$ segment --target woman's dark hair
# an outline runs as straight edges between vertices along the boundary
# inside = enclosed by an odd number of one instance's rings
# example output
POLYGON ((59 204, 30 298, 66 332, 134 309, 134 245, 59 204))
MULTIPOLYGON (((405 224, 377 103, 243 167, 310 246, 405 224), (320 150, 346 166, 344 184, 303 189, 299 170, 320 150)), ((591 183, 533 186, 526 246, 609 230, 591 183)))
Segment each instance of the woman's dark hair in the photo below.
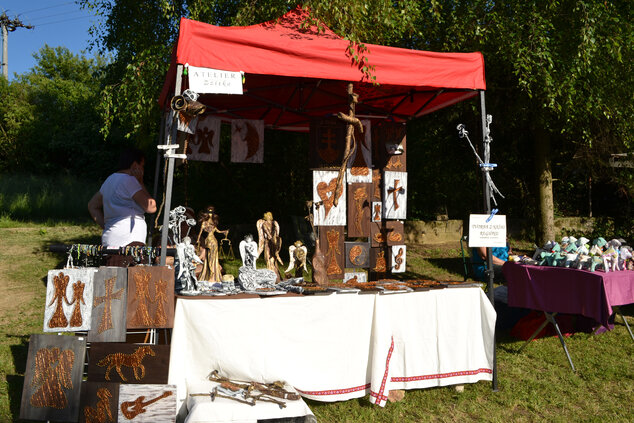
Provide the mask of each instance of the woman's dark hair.
POLYGON ((119 171, 129 169, 134 162, 140 163, 144 161, 145 157, 144 153, 140 150, 135 148, 128 148, 121 152, 119 159, 117 170, 119 171))

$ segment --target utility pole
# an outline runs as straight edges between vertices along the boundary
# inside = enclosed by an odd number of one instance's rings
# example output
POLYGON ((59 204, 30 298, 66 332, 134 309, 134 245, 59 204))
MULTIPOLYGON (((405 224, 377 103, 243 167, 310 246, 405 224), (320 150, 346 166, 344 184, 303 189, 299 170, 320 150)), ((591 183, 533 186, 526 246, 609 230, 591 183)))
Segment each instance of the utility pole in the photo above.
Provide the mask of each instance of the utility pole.
POLYGON ((0 24, 2 35, 2 56, 0 66, 2 69, 2 74, 4 78, 8 80, 8 32, 14 31, 18 28, 34 29, 33 25, 26 25, 21 22, 19 18, 10 19, 4 11, 0 17, 0 24))

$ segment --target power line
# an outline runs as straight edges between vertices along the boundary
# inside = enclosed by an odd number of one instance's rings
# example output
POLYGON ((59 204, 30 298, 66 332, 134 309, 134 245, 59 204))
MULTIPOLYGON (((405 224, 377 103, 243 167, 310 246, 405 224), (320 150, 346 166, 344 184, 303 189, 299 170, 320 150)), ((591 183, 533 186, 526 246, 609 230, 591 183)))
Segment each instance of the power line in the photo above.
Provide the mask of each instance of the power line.
POLYGON ((39 21, 46 20, 53 17, 59 16, 66 15, 66 16, 81 13, 83 14, 83 11, 77 10, 74 11, 58 13, 50 15, 37 17, 38 18, 34 18, 35 21, 34 25, 40 25, 36 22, 39 21))
POLYGON ((2 68, 2 74, 4 78, 8 80, 8 32, 12 32, 19 28, 33 29, 33 25, 26 25, 18 18, 10 19, 4 11, 0 17, 0 24, 2 35, 2 59, 0 65, 2 68))
POLYGON ((82 17, 77 17, 68 19, 42 23, 37 25, 38 27, 46 25, 54 24, 71 21, 82 19, 90 18, 94 18, 94 16, 80 16, 82 17))
POLYGON ((56 5, 40 8, 26 11, 20 12, 17 14, 19 15, 44 10, 46 10, 63 6, 75 3, 71 1, 72 2, 67 2, 56 5))

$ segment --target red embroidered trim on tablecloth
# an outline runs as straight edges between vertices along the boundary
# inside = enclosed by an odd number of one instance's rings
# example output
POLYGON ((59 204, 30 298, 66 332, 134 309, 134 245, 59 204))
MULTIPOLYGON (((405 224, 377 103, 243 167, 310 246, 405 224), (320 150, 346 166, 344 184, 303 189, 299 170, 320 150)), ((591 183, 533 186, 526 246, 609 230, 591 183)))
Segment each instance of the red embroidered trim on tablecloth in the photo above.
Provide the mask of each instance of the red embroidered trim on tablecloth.
POLYGON ((334 395, 345 394, 358 391, 365 390, 370 388, 369 382, 368 384, 350 388, 342 389, 331 390, 315 391, 304 391, 297 389, 298 392, 305 395, 334 395))
POLYGON ((394 348, 393 336, 391 339, 391 344, 387 355, 385 369, 384 374, 379 391, 378 393, 370 392, 370 396, 377 398, 380 406, 380 401, 387 401, 387 396, 384 395, 385 388, 389 371, 389 365, 394 348))
POLYGON ((424 380, 439 379, 451 377, 473 375, 481 373, 492 373, 492 369, 485 368, 481 368, 476 370, 462 371, 429 375, 414 376, 408 377, 392 377, 390 382, 407 382, 424 380))

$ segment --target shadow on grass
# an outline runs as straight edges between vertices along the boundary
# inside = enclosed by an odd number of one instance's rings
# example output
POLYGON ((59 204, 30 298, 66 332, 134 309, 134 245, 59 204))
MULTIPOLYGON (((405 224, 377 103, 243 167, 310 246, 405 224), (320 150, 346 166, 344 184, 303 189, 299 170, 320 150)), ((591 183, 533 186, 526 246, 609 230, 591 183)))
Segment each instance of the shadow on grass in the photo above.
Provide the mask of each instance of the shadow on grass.
POLYGON ((17 335, 7 334, 6 338, 16 338, 20 339, 20 344, 12 345, 10 347, 16 371, 22 375, 6 375, 7 387, 7 391, 9 398, 9 404, 11 413, 13 417, 13 421, 18 421, 20 410, 21 400, 24 381, 24 376, 22 376, 25 371, 28 352, 29 342, 30 335, 17 335))

